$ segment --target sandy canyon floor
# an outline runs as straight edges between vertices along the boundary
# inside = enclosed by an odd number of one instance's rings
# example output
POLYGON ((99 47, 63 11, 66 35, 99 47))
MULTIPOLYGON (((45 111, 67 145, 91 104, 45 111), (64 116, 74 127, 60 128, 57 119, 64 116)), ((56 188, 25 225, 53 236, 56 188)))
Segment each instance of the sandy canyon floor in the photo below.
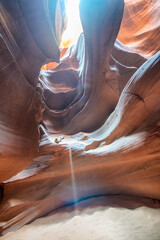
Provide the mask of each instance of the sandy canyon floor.
POLYGON ((70 212, 66 211, 60 212, 50 216, 38 219, 30 224, 26 225, 16 232, 12 232, 0 238, 2 240, 160 240, 160 209, 153 209, 145 207, 141 207, 134 210, 130 210, 123 208, 115 208, 98 207, 94 208, 88 208, 82 211, 76 210, 70 212))

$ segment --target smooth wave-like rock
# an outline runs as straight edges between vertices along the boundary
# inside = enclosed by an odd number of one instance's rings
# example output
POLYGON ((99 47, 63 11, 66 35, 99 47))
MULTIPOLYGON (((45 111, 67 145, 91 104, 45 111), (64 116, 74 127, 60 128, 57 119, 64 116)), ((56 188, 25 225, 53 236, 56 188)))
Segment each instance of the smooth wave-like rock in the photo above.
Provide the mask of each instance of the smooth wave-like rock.
MULTIPOLYGON (((80 36, 80 38, 77 44, 76 58, 79 64, 78 69, 73 69, 66 71, 61 71, 61 79, 66 77, 66 75, 73 73, 73 81, 71 80, 73 83, 78 82, 77 87, 78 95, 72 97, 70 103, 63 111, 55 111, 60 109, 54 108, 54 103, 48 103, 48 99, 45 94, 45 102, 47 106, 44 115, 44 121, 46 118, 46 126, 50 129, 59 130, 62 132, 72 134, 81 131, 90 131, 94 130, 102 124, 104 120, 114 109, 118 100, 118 96, 117 94, 108 83, 105 78, 106 73, 108 80, 113 74, 109 67, 109 63, 110 54, 117 36, 122 18, 124 5, 123 1, 117 1, 115 0, 113 5, 113 1, 100 1, 97 5, 97 1, 80 1, 80 13, 84 34, 80 36)), ((41 79, 44 79, 44 84, 46 89, 45 81, 48 81, 47 76, 42 73, 41 79)), ((50 95, 54 97, 55 94, 48 90, 50 95)), ((53 82, 57 73, 53 72, 53 82)), ((116 78, 115 74, 114 78, 116 78)))
POLYGON ((159 22, 160 14, 160 1, 158 0, 150 0, 146 1, 142 0, 125 0, 125 6, 123 18, 120 31, 118 35, 118 39, 123 43, 129 46, 136 51, 141 54, 145 57, 149 58, 155 54, 156 52, 160 50, 159 38, 160 32, 160 20, 159 22))
MULTIPOLYGON (((56 38, 60 38, 60 30, 57 34, 55 30, 55 25, 53 22, 53 30, 51 27, 52 17, 62 19, 63 15, 56 15, 56 8, 60 4, 59 1, 25 1, 14 1, 2 0, 0 3, 0 34, 0 74, 1 78, 0 83, 0 156, 0 181, 3 181, 13 176, 30 164, 37 156, 39 149, 39 145, 40 135, 38 126, 42 120, 42 116, 44 109, 40 95, 36 89, 37 87, 39 71, 48 58, 51 58, 56 61, 59 61, 60 52, 56 38), (51 7, 50 10, 50 19, 45 7, 51 7), (47 46, 49 47, 49 53, 47 46)), ((63 26, 63 20, 61 20, 63 26)))
MULTIPOLYGON (((100 204, 133 208, 145 205, 156 208, 160 208, 160 98, 160 54, 157 47, 158 41, 155 45, 151 44, 147 53, 146 41, 142 41, 141 49, 130 47, 123 44, 117 38, 118 32, 123 30, 125 39, 129 30, 124 28, 126 14, 122 20, 124 4, 123 0, 94 1, 90 0, 80 0, 80 14, 84 32, 80 36, 76 44, 69 48, 59 61, 60 52, 58 46, 61 36, 66 24, 64 1, 40 0, 29 1, 25 0, 17 1, 1 0, 0 5, 0 46, 0 146, 0 236, 10 231, 14 231, 24 225, 61 207, 75 203, 84 200, 89 204, 100 204), (48 71, 40 70, 42 65, 50 60, 59 62, 55 68, 48 71), (146 59, 148 52, 153 55, 150 59, 146 59), (104 196, 101 203, 96 197, 104 196), (66 133, 71 135, 61 135, 66 133)), ((126 2, 125 13, 129 6, 135 8, 135 1, 126 2)), ((136 45, 136 39, 133 32, 133 41, 136 45)), ((128 21, 136 17, 131 14, 128 21)), ((155 1, 151 1, 151 11, 155 1)), ((137 6, 137 12, 141 13, 141 9, 137 6)), ((147 41, 152 38, 147 34, 147 41)), ((145 18, 147 12, 143 12, 145 18)), ((143 1, 136 1, 138 4, 143 1)))

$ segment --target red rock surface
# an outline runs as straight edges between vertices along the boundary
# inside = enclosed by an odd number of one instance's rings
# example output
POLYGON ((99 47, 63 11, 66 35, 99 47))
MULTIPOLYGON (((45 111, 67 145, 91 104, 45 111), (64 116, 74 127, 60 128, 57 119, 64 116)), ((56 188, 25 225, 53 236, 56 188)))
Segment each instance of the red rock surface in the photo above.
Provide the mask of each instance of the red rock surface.
POLYGON ((98 196, 108 196, 107 201, 103 199, 106 204, 133 208, 144 205, 151 207, 160 207, 160 77, 159 27, 158 22, 158 1, 147 2, 142 0, 125 2, 125 9, 123 0, 93 1, 80 0, 80 14, 84 33, 80 35, 77 43, 68 49, 59 61, 60 52, 58 47, 65 24, 64 2, 59 0, 55 1, 35 0, 31 2, 26 0, 16 1, 2 0, 0 4, 0 46, 0 161, 0 234, 3 235, 9 231, 15 230, 41 216, 45 215, 58 208, 81 200, 98 196), (43 64, 56 61, 58 65, 53 69, 39 72, 43 64), (72 157, 76 189, 76 200, 73 190, 73 185, 70 162, 72 157), (153 56, 147 60, 148 56, 153 56))
POLYGON ((137 52, 141 54, 145 57, 149 58, 153 55, 158 51, 160 50, 159 40, 160 30, 160 1, 156 0, 125 0, 125 6, 122 24, 121 23, 121 28, 119 33, 118 38, 121 42, 131 47, 137 52))

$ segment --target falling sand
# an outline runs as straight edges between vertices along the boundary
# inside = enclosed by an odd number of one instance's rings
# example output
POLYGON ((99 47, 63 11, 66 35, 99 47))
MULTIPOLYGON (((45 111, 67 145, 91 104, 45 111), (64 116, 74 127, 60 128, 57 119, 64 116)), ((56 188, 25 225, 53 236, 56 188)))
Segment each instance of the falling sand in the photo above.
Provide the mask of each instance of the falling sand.
POLYGON ((23 227, 19 230, 15 232, 9 233, 1 238, 1 240, 160 240, 160 209, 153 209, 145 207, 141 207, 134 210, 130 210, 123 208, 114 208, 99 207, 95 208, 88 208, 84 210, 76 212, 75 216, 75 211, 69 212, 60 212, 50 216, 43 218, 38 219, 32 223, 23 227))

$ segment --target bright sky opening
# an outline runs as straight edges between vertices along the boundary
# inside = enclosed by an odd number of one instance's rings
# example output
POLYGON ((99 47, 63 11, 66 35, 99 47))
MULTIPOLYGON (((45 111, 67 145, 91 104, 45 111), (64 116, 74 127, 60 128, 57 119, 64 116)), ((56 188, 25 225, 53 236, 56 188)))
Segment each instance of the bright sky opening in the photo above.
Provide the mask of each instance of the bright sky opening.
POLYGON ((68 20, 68 24, 66 29, 64 33, 63 32, 61 47, 66 47, 72 43, 75 43, 77 39, 82 31, 81 20, 80 22, 79 11, 79 0, 67 0, 66 3, 66 9, 68 20))

